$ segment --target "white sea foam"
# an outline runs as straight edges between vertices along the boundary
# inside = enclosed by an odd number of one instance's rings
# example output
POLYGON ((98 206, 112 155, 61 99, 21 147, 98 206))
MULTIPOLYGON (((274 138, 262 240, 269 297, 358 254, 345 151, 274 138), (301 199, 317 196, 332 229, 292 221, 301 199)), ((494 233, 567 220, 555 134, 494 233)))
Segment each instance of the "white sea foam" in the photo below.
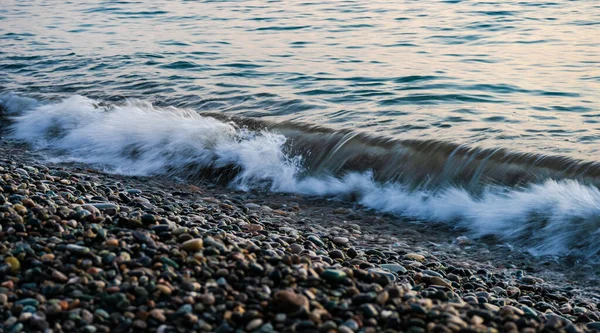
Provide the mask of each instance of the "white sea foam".
POLYGON ((0 96, 0 100, 11 120, 11 138, 28 142, 39 148, 49 148, 64 159, 104 166, 116 173, 143 175, 167 173, 183 170, 194 173, 203 168, 236 167, 241 169, 230 185, 244 190, 264 188, 272 191, 321 196, 342 196, 353 194, 363 206, 382 212, 388 212, 425 221, 443 222, 470 230, 474 236, 493 234, 525 247, 538 254, 559 254, 574 253, 592 257, 600 251, 600 243, 595 240, 600 235, 600 191, 595 187, 584 185, 574 180, 549 180, 523 188, 489 187, 476 197, 463 188, 449 187, 433 190, 415 190, 398 183, 378 184, 370 173, 349 173, 342 177, 323 175, 303 177, 301 158, 288 156, 284 152, 286 138, 278 134, 242 130, 232 124, 201 116, 193 111, 173 108, 157 108, 145 102, 133 101, 109 107, 98 107, 96 101, 80 96, 74 96, 57 103, 43 103, 7 94, 0 96))

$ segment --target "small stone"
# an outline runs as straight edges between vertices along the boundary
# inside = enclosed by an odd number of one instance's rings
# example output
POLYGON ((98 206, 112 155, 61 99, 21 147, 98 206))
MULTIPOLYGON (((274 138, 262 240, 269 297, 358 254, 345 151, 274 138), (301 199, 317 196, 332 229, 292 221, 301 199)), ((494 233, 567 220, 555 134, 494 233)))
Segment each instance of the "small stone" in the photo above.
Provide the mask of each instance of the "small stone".
POLYGON ((49 316, 53 316, 57 315, 63 311, 62 307, 58 304, 50 304, 52 305, 48 305, 46 309, 46 315, 49 316))
POLYGON ((27 214, 27 208, 24 206, 20 204, 16 204, 11 207, 19 214, 23 216, 27 214))
POLYGON ((86 333, 96 333, 98 329, 95 326, 91 325, 87 325, 83 327, 83 331, 86 333))
POLYGON ((524 305, 522 305, 521 308, 525 315, 529 317, 536 318, 538 317, 538 315, 536 311, 524 305))
POLYGON ((420 261, 425 261, 425 256, 415 253, 409 253, 404 256, 405 259, 420 261))
POLYGON ((109 203, 94 203, 92 205, 101 211, 109 215, 116 215, 119 210, 119 206, 115 204, 109 203))
POLYGON ((299 244, 295 243, 289 245, 290 251, 290 252, 294 254, 298 254, 303 250, 304 250, 303 246, 299 244))
POLYGON ((153 244, 154 242, 150 236, 147 233, 139 231, 135 230, 137 231, 133 231, 132 234, 139 242, 147 244, 153 244))
POLYGON ((348 249, 346 253, 347 253, 347 255, 351 258, 356 258, 358 256, 358 252, 353 248, 349 248, 351 249, 348 249))
POLYGON ((341 270, 329 269, 325 269, 321 274, 321 278, 322 278, 330 282, 338 283, 342 281, 346 278, 346 274, 345 272, 341 270))
POLYGON ((18 300, 14 302, 15 305, 30 306, 36 307, 36 309, 39 305, 39 301, 33 298, 27 298, 19 300, 18 300))
POLYGON ((340 325, 337 329, 338 332, 341 333, 353 333, 354 331, 347 326, 343 325, 340 325))
POLYGON ((44 314, 40 312, 33 314, 30 319, 30 326, 35 329, 42 330, 49 328, 49 324, 46 320, 46 318, 44 314))
POLYGON ((343 246, 349 243, 349 239, 345 237, 335 237, 333 240, 334 243, 339 246, 343 246))
POLYGON ((383 269, 389 270, 390 271, 394 273, 398 273, 405 274, 407 273, 407 269, 403 266, 398 264, 382 264, 379 266, 383 269))
POLYGON ((9 333, 18 333, 22 331, 24 326, 22 323, 17 323, 10 329, 9 333))
POLYGON ((258 328, 263 324, 263 320, 259 318, 258 318, 251 320, 246 326, 246 331, 253 331, 258 328))
POLYGON ((242 227, 247 231, 251 233, 255 233, 263 230, 265 228, 261 225, 257 224, 247 224, 242 227))
POLYGON ((281 290, 275 293, 273 299, 275 304, 277 304, 277 308, 286 313, 292 313, 297 312, 303 309, 307 312, 309 311, 309 301, 307 297, 303 295, 296 293, 293 290, 290 289, 286 290, 281 290))
POLYGON ((336 249, 329 252, 329 257, 331 257, 333 259, 343 259, 344 257, 344 253, 341 251, 336 249))
POLYGON ((543 280, 540 279, 535 277, 529 276, 525 276, 521 278, 521 281, 527 284, 536 284, 543 280))
POLYGON ((90 253, 90 249, 87 247, 74 244, 68 244, 66 248, 68 250, 77 254, 84 255, 90 253))
POLYGON ((163 294, 167 296, 171 295, 172 291, 173 291, 172 288, 166 285, 162 284, 157 284, 156 287, 156 289, 160 291, 163 294))
POLYGON ((57 270, 54 270, 52 273, 52 278, 56 281, 62 283, 64 283, 68 281, 68 277, 62 273, 57 270))
POLYGON ((389 292, 385 290, 378 294, 376 300, 378 304, 382 306, 385 305, 389 298, 389 292))
POLYGON ((442 278, 435 276, 430 276, 428 280, 428 282, 430 285, 434 285, 441 286, 451 289, 452 289, 452 286, 450 282, 442 278))
POLYGON ((182 249, 189 252, 196 252, 203 248, 203 240, 200 238, 195 238, 197 239, 192 239, 185 242, 181 245, 182 249))
POLYGON ((250 210, 256 210, 261 208, 261 206, 255 203, 247 203, 243 205, 245 206, 244 207, 248 208, 250 210))
POLYGON ((150 311, 149 315, 156 320, 162 323, 166 321, 166 317, 163 309, 154 309, 150 311))
POLYGON ((85 309, 84 308, 81 312, 81 316, 82 320, 88 324, 92 324, 94 320, 94 315, 89 311, 85 309))
POLYGON ((586 324, 586 327, 590 329, 597 330, 599 330, 600 332, 600 322, 590 322, 586 324))
POLYGON ((154 215, 150 214, 145 214, 141 216, 141 222, 145 225, 151 225, 156 223, 156 219, 154 215))
POLYGON ((372 268, 368 269, 368 272, 374 273, 381 276, 386 277, 389 281, 393 282, 397 279, 395 275, 385 270, 377 268, 372 268))
POLYGON ((443 278, 443 276, 439 273, 435 271, 429 270, 423 270, 419 273, 422 273, 423 275, 439 277, 439 278, 443 278))
POLYGON ((214 304, 216 300, 213 294, 211 293, 208 293, 201 295, 200 298, 203 304, 208 305, 212 305, 214 304))
POLYGON ((320 247, 324 246, 324 244, 322 240, 316 236, 315 235, 311 235, 307 237, 307 240, 320 247))
POLYGON ((5 259, 5 263, 9 266, 10 270, 11 273, 14 274, 18 273, 20 271, 21 267, 20 263, 18 259, 14 257, 8 257, 5 259))
POLYGON ((375 317, 378 315, 378 311, 377 310, 373 304, 363 304, 361 307, 361 309, 365 317, 370 318, 375 317))

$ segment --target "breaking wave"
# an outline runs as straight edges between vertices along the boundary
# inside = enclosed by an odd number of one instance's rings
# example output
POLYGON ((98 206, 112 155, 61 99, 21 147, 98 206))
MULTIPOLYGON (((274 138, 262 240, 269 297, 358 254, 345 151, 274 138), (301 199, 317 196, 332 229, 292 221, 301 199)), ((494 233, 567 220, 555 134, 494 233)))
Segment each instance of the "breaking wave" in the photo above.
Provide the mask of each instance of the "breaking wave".
POLYGON ((3 124, 8 123, 8 136, 12 139, 26 142, 38 149, 45 149, 61 160, 88 163, 115 173, 135 175, 166 175, 189 178, 206 177, 223 180, 242 190, 265 189, 275 192, 297 193, 307 195, 353 197, 364 207, 425 221, 442 222, 469 230, 475 236, 493 235, 538 254, 574 254, 590 257, 599 254, 600 215, 599 164, 565 157, 512 152, 502 149, 480 149, 437 141, 393 140, 350 131, 334 131, 319 127, 284 122, 273 124, 250 119, 230 119, 218 114, 200 114, 195 111, 171 107, 160 108, 139 100, 132 100, 119 104, 107 104, 80 96, 74 96, 55 102, 40 101, 6 93, 0 95, 0 110, 3 124))

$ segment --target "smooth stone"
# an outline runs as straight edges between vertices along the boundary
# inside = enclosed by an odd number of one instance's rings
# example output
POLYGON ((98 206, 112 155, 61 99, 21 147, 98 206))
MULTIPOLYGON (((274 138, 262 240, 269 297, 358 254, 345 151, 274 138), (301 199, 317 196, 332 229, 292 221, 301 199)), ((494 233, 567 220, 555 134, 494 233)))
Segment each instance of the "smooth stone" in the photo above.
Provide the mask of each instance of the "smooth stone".
POLYGON ((195 238, 197 239, 192 239, 185 242, 181 244, 182 249, 186 251, 193 252, 199 251, 199 250, 203 248, 203 240, 200 238, 195 238))
POLYGON ((368 272, 376 273, 375 274, 386 277, 389 281, 393 282, 397 279, 395 275, 387 271, 377 268, 371 268, 367 270, 369 271, 368 272))
POLYGON ((342 325, 346 326, 348 328, 353 331, 356 331, 360 329, 360 327, 357 321, 353 319, 347 319, 342 325))
POLYGON ((532 309, 527 306, 523 305, 521 305, 521 309, 524 313, 525 315, 533 318, 537 318, 538 316, 537 312, 536 311, 532 309))
POLYGON ((293 290, 290 289, 286 290, 281 290, 275 293, 273 297, 274 301, 278 306, 277 308, 286 313, 292 313, 297 312, 303 309, 308 313, 309 307, 309 301, 307 297, 303 295, 296 293, 293 290))
POLYGON ((20 271, 21 267, 20 263, 18 259, 14 257, 7 257, 5 260, 5 262, 9 267, 11 273, 14 274, 18 273, 20 271))
POLYGON ((184 315, 188 313, 192 313, 193 309, 192 305, 188 304, 186 304, 182 306, 176 311, 175 315, 180 316, 184 315))
POLYGON ((87 325, 83 327, 83 331, 87 333, 95 333, 97 332, 97 328, 95 326, 91 325, 87 325))
POLYGON ((320 247, 324 246, 324 244, 322 240, 316 236, 312 235, 311 235, 307 237, 307 240, 320 247))
POLYGON ((18 300, 14 302, 15 305, 30 306, 36 307, 36 309, 39 305, 39 301, 33 298, 27 298, 19 300, 18 300))
POLYGON ((329 252, 329 257, 331 257, 333 259, 343 259, 344 257, 344 253, 341 251, 336 249, 329 252))
POLYGON ((68 244, 66 247, 66 249, 77 254, 84 255, 90 253, 90 249, 87 247, 74 244, 68 244))
POLYGON ((263 324, 263 320, 259 318, 257 318, 252 320, 251 320, 245 327, 247 331, 253 331, 258 328, 263 324))
POLYGON ((118 212, 120 207, 118 205, 111 203, 94 203, 90 204, 92 205, 101 211, 102 211, 110 215, 114 215, 118 212))
POLYGON ((304 248, 302 245, 295 243, 289 245, 290 251, 290 252, 294 254, 298 254, 305 249, 304 248))
POLYGON ((349 248, 351 249, 348 249, 346 253, 347 253, 347 255, 351 258, 356 258, 358 256, 358 252, 353 248, 349 248))
POLYGON ((452 289, 452 286, 450 282, 442 278, 436 276, 432 276, 428 279, 428 283, 431 285, 434 285, 441 286, 452 289))
POLYGON ((162 284, 157 284, 156 287, 156 289, 160 291, 163 294, 168 296, 171 295, 171 294, 173 290, 169 286, 162 284))
POLYGON ((171 259, 167 257, 161 257, 160 259, 163 264, 173 267, 177 269, 181 266, 171 259))
POLYGON ((400 273, 405 274, 407 273, 407 269, 403 266, 398 264, 382 264, 379 266, 383 269, 386 269, 394 273, 400 273))
POLYGON ((64 274, 57 270, 54 270, 52 273, 52 278, 58 282, 63 283, 67 282, 68 281, 68 277, 64 274))
POLYGON ((251 210, 256 210, 261 208, 261 206, 257 204, 253 203, 248 203, 244 204, 244 206, 245 207, 251 210))
POLYGON ((140 242, 148 244, 153 244, 154 242, 150 236, 148 236, 145 232, 137 231, 137 230, 132 232, 132 235, 140 242))
POLYGON ((18 323, 14 325, 9 332, 10 333, 18 333, 22 331, 24 327, 25 326, 21 323, 18 323))
POLYGON ((154 309, 150 311, 149 314, 152 318, 162 323, 163 322, 165 322, 167 318, 166 317, 163 309, 154 309))
POLYGON ((347 245, 345 244, 349 243, 349 239, 345 237, 335 237, 333 240, 333 241, 336 245, 340 246, 347 245))
POLYGON ((330 269, 326 269, 321 273, 320 277, 324 279, 331 282, 339 282, 343 281, 346 277, 347 276, 345 272, 341 270, 330 269))
POLYGON ((369 318, 375 317, 379 314, 377 310, 373 304, 363 304, 361 307, 361 309, 364 315, 369 318))
POLYGON ((422 261, 421 262, 425 260, 425 256, 415 253, 409 253, 404 256, 405 259, 420 261, 422 261))
POLYGON ((590 322, 586 324, 586 327, 590 329, 600 330, 600 322, 590 322))
POLYGON ((440 273, 430 270, 424 270, 420 273, 430 276, 433 276, 441 278, 443 278, 443 277, 440 273))
POLYGON ((156 219, 154 215, 150 214, 145 214, 141 216, 141 222, 145 225, 150 225, 156 223, 156 219))
POLYGON ((345 325, 341 325, 337 328, 337 332, 340 333, 353 333, 354 331, 347 326, 345 325))

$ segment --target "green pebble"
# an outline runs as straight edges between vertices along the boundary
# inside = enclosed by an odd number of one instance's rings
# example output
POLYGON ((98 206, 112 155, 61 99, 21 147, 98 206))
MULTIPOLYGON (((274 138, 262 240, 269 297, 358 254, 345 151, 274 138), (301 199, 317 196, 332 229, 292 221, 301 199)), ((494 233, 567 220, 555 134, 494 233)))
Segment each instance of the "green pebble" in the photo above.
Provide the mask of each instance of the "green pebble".
POLYGON ((22 331, 24 326, 22 323, 16 323, 9 332, 12 333, 17 333, 22 331))
POLYGON ((35 299, 31 298, 26 298, 24 299, 19 300, 13 303, 16 305, 29 306, 31 306, 38 307, 40 302, 35 299))
POLYGON ((176 262, 171 259, 167 257, 161 257, 161 259, 160 259, 163 264, 173 267, 177 269, 179 268, 179 264, 176 263, 176 262))
POLYGON ((312 235, 308 237, 307 236, 307 241, 308 240, 318 246, 324 246, 324 243, 316 236, 312 235))
POLYGON ((193 311, 193 309, 192 305, 188 304, 186 304, 182 306, 176 311, 175 315, 180 316, 184 315, 193 311))
POLYGON ((22 312, 29 313, 35 313, 37 310, 37 308, 31 305, 27 305, 23 307, 22 312))
POLYGON ((97 309, 96 311, 95 309, 95 316, 102 318, 102 319, 106 320, 110 318, 110 315, 105 310, 101 309, 97 309))
POLYGON ((521 309, 524 311, 525 315, 533 318, 537 318, 538 316, 535 310, 532 309, 522 304, 521 309))
POLYGON ((339 282, 343 281, 346 277, 346 273, 340 270, 330 269, 326 269, 321 273, 321 277, 326 280, 332 282, 339 282))

